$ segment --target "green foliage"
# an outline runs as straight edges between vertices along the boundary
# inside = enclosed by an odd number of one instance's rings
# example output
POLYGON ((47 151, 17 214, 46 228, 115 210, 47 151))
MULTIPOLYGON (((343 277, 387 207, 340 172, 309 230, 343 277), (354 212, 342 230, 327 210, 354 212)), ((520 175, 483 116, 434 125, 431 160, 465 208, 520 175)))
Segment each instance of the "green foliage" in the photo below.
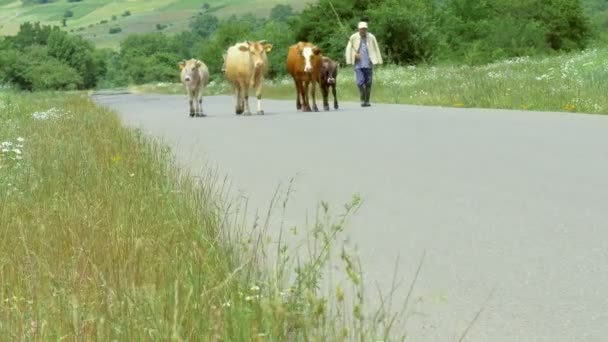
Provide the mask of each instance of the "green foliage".
POLYGON ((22 0, 22 3, 24 6, 29 5, 45 4, 55 2, 55 0, 22 0))
POLYGON ((179 74, 178 63, 183 57, 174 52, 179 50, 173 40, 161 33, 151 33, 149 34, 128 36, 121 44, 120 58, 117 65, 112 66, 122 71, 130 82, 137 84, 150 82, 165 81, 175 81, 179 74))
POLYGON ((91 43, 78 36, 72 36, 56 27, 43 26, 38 24, 24 23, 16 36, 5 38, 0 54, 0 59, 2 66, 0 70, 0 80, 5 83, 12 84, 19 88, 29 90, 66 89, 81 89, 94 87, 105 69, 104 61, 95 57, 95 50, 91 43))
POLYGON ((189 26, 191 31, 195 33, 202 38, 207 38, 213 34, 217 28, 219 24, 219 19, 215 16, 211 14, 205 14, 198 16, 191 22, 189 26))
POLYGON ((370 17, 374 18, 373 31, 381 36, 381 46, 388 60, 398 64, 410 64, 420 62, 429 62, 436 56, 441 36, 440 30, 435 23, 437 19, 436 8, 433 0, 389 0, 382 6, 369 10, 370 17))
POLYGON ((562 50, 583 49, 587 44, 591 27, 579 0, 495 0, 482 2, 470 0, 447 0, 443 8, 442 27, 445 33, 444 58, 463 61, 469 64, 485 63, 502 58, 546 53, 552 50, 562 50))
MULTIPOLYGON (((209 10, 193 17, 189 25, 190 30, 170 35, 148 34, 130 35, 121 43, 119 53, 98 52, 82 39, 69 37, 58 28, 29 23, 22 24, 18 35, 5 38, 2 58, 10 59, 14 51, 20 52, 32 45, 48 46, 49 56, 77 71, 82 81, 69 80, 81 88, 95 87, 98 83, 114 85, 139 84, 149 82, 174 82, 178 76, 177 64, 181 59, 197 58, 203 60, 209 67, 212 79, 222 79, 222 56, 228 47, 239 41, 264 39, 273 44, 273 49, 268 55, 269 61, 267 77, 271 79, 285 75, 285 60, 288 47, 298 41, 309 41, 318 45, 326 55, 342 63, 348 37, 355 32, 357 21, 364 20, 369 22, 370 30, 377 38, 386 64, 415 64, 450 63, 476 65, 511 57, 541 55, 562 51, 580 50, 588 46, 591 39, 601 37, 602 24, 608 29, 608 6, 604 1, 588 0, 583 7, 581 0, 376 0, 320 0, 308 4, 302 12, 296 14, 290 5, 282 4, 272 7, 268 21, 251 14, 220 19, 209 10), (603 17, 597 14, 591 20, 588 13, 604 13, 603 17)), ((30 90, 35 86, 16 68, 3 66, 2 80, 30 90)), ((110 35, 122 32, 120 27, 107 28, 110 35)), ((167 27, 163 24, 156 24, 156 31, 162 31, 167 27)), ((131 15, 126 10, 122 16, 131 15)))
POLYGON ((95 86, 99 74, 99 70, 104 68, 100 65, 102 61, 96 60, 94 56, 94 48, 91 43, 78 36, 71 36, 62 31, 56 30, 49 35, 48 44, 48 55, 55 58, 76 70, 82 78, 84 88, 91 88, 95 86))
POLYGON ((282 4, 278 4, 272 8, 269 17, 270 20, 276 22, 288 22, 289 19, 295 15, 293 8, 289 5, 282 4))

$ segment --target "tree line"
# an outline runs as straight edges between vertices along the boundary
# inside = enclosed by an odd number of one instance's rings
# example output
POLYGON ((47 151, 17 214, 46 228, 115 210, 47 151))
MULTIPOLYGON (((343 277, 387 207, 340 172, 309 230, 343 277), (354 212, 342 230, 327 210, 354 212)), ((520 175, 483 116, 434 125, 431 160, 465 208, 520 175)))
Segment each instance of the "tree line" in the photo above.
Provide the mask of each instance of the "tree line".
POLYGON ((209 12, 202 12, 192 19, 189 30, 171 36, 160 32, 130 35, 121 42, 119 50, 97 49, 91 43, 76 35, 70 35, 59 28, 32 23, 22 23, 18 34, 0 40, 0 81, 27 90, 62 89, 83 89, 155 82, 178 82, 178 61, 194 57, 201 59, 209 66, 212 77, 221 78, 222 53, 236 41, 266 39, 275 46, 269 56, 268 78, 272 79, 286 74, 285 59, 288 46, 300 40, 310 41, 320 46, 327 55, 342 63, 347 37, 355 31, 356 23, 363 19, 369 22, 370 31, 377 36, 387 63, 403 65, 418 64, 462 64, 475 65, 518 56, 545 55, 584 49, 606 31, 608 20, 603 2, 591 0, 506 0, 319 0, 297 13, 288 5, 276 5, 267 19, 250 15, 220 19, 209 12), (606 21, 600 15, 593 17, 588 13, 601 13, 606 21))

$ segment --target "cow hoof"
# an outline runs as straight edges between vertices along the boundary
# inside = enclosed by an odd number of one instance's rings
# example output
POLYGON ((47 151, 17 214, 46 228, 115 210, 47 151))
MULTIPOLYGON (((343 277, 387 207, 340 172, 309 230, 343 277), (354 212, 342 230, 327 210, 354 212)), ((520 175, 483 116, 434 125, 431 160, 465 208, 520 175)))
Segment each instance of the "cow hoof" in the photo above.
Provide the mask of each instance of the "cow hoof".
POLYGON ((338 110, 336 109, 339 109, 339 107, 340 106, 336 105, 335 104, 334 109, 338 110))
POLYGON ((264 111, 262 110, 260 111, 258 111, 257 114, 260 115, 264 115, 264 111))
POLYGON ((330 109, 329 106, 324 106, 324 110, 327 111, 331 110, 330 109))
POLYGON ((252 114, 250 113, 252 112, 248 111, 243 114, 249 116, 252 114))

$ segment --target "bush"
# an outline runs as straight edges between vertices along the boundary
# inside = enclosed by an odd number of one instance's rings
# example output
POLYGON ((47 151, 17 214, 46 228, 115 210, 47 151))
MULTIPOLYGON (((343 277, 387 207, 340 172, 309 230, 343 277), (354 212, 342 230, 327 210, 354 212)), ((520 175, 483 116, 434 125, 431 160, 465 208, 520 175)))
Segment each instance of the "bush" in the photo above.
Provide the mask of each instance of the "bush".
POLYGON ((83 84, 83 80, 78 71, 63 63, 53 58, 47 58, 47 59, 40 61, 26 70, 26 78, 31 82, 32 86, 31 90, 39 91, 44 90, 72 90, 81 88, 83 84))
MULTIPOLYGON (((440 28, 436 25, 437 17, 434 1, 414 0, 392 0, 386 2, 384 6, 379 7, 369 10, 370 17, 374 18, 370 32, 376 33, 381 48, 388 61, 397 64, 413 64, 421 62, 430 62, 436 57, 442 35, 440 28)), ((347 44, 343 41, 342 46, 347 44)))
POLYGON ((10 83, 21 89, 28 90, 90 88, 95 86, 99 77, 103 76, 105 69, 104 60, 95 58, 95 49, 91 43, 78 36, 70 35, 56 27, 42 26, 38 24, 24 23, 16 36, 4 38, 0 45, 0 81, 10 83))
POLYGON ((109 29, 109 34, 116 34, 121 32, 123 30, 119 27, 113 27, 109 29))

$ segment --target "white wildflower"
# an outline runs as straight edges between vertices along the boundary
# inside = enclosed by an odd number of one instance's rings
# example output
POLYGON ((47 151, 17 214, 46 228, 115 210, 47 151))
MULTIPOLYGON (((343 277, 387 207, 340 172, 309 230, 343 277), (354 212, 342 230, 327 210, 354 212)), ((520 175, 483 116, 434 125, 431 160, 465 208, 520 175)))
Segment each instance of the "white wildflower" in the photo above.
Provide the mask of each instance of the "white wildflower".
POLYGON ((259 295, 256 295, 252 296, 247 296, 245 297, 245 301, 252 301, 260 298, 260 296, 259 295))
POLYGON ((255 285, 254 285, 249 289, 254 292, 258 292, 260 290, 259 286, 255 285))
POLYGON ((20 149, 16 148, 12 150, 14 153, 20 155, 22 153, 20 149))
POLYGON ((20 137, 19 136, 16 140, 19 142, 23 142, 26 140, 24 138, 20 137))
POLYGON ((32 117, 37 120, 42 120, 53 119, 58 117, 63 113, 57 109, 53 107, 54 108, 51 108, 46 111, 39 111, 32 113, 32 117))

